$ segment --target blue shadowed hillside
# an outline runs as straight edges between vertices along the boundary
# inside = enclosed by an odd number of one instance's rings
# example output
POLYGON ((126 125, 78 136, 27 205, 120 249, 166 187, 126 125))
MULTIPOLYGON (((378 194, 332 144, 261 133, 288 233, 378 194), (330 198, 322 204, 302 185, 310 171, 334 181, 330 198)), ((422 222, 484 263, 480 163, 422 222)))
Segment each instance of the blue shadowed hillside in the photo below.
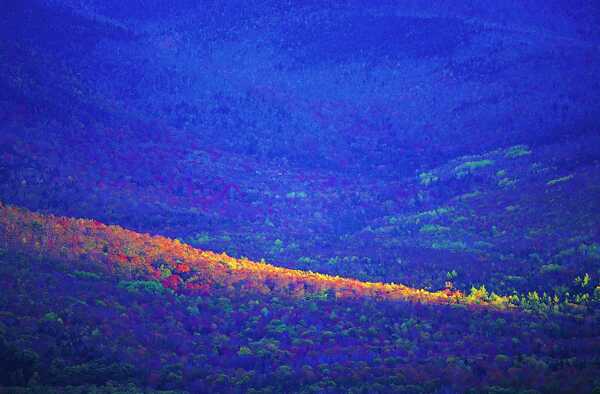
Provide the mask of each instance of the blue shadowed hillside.
POLYGON ((54 392, 411 393, 596 393, 600 388, 600 88, 600 5, 593 1, 315 1, 11 0, 0 3, 0 272, 0 361, 7 374, 0 378, 0 392, 54 392))

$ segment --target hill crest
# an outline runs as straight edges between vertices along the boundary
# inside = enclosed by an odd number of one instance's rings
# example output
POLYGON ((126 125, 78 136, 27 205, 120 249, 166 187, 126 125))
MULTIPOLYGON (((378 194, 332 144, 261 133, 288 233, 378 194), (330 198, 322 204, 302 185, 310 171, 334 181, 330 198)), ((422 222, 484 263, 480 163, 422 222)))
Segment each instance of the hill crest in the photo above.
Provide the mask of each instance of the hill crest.
POLYGON ((331 292, 338 298, 372 297, 377 299, 409 301, 444 304, 466 302, 465 297, 458 291, 445 290, 433 292, 393 283, 366 282, 353 279, 279 267, 263 262, 255 262, 244 258, 236 259, 224 253, 219 254, 194 248, 175 239, 134 232, 115 225, 107 225, 95 220, 69 218, 37 213, 0 203, 0 242, 3 247, 21 251, 31 255, 41 255, 84 265, 90 263, 112 273, 116 273, 131 279, 159 280, 165 287, 188 294, 208 294, 212 288, 226 288, 232 291, 270 293, 299 297, 320 292, 331 292))

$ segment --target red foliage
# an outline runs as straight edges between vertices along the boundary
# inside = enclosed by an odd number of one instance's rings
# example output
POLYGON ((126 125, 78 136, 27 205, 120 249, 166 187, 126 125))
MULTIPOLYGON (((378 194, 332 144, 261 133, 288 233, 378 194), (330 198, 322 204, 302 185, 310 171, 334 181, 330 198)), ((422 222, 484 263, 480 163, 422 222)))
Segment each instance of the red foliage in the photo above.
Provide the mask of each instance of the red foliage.
POLYGON ((182 282, 181 278, 177 275, 172 275, 160 281, 164 287, 169 288, 174 290, 178 290, 180 285, 182 282))
POLYGON ((161 276, 161 272, 157 270, 152 270, 149 272, 149 276, 151 279, 160 280, 161 276))
POLYGON ((429 292, 395 284, 363 282, 357 280, 277 267, 244 259, 236 259, 224 254, 218 254, 197 249, 176 240, 129 231, 117 226, 108 226, 93 220, 75 219, 33 213, 26 210, 0 204, 0 245, 35 255, 42 253, 52 258, 69 261, 79 265, 83 254, 88 263, 93 262, 106 271, 130 275, 134 273, 150 279, 161 279, 161 274, 155 263, 171 270, 174 274, 162 280, 163 286, 176 290, 184 287, 186 291, 205 294, 213 285, 238 291, 271 292, 294 297, 301 297, 305 294, 333 290, 337 298, 371 297, 394 300, 399 299, 433 303, 457 303, 460 294, 453 292, 429 292), (179 274, 184 274, 186 278, 185 287, 179 274))

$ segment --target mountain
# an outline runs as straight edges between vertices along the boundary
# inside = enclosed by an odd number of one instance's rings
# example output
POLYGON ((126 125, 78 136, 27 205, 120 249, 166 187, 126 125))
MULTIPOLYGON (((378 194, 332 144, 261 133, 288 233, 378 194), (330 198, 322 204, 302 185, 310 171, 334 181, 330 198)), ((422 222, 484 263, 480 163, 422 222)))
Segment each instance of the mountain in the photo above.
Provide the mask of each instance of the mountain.
POLYGON ((397 285, 370 283, 286 269, 194 249, 175 240, 132 232, 117 226, 107 226, 95 221, 42 215, 9 206, 0 207, 1 273, 0 328, 4 375, 0 383, 20 392, 143 392, 341 392, 352 391, 415 393, 478 392, 543 392, 591 392, 591 383, 600 368, 597 358, 600 291, 590 288, 589 277, 580 284, 579 304, 536 296, 503 298, 486 292, 485 288, 474 289, 468 297, 450 290, 433 293, 397 285))

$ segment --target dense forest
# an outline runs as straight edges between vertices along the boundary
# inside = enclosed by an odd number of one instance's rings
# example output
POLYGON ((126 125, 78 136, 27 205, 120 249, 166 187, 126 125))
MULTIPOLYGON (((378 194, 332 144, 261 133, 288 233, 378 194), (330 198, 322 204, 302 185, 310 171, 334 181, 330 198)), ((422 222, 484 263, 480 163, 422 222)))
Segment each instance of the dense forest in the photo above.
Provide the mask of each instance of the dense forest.
POLYGON ((280 268, 195 249, 175 240, 145 235, 87 220, 43 216, 10 207, 2 207, 1 237, 2 303, 3 368, 7 373, 2 384, 30 386, 21 392, 36 392, 36 387, 77 392, 119 392, 144 387, 156 390, 188 390, 192 392, 388 392, 415 393, 464 391, 493 393, 516 392, 586 392, 598 372, 600 287, 593 288, 587 274, 566 299, 533 293, 504 297, 488 293, 484 286, 465 295, 450 288, 434 293, 388 284, 364 282, 280 268))
POLYGON ((297 393, 509 394, 600 393, 600 73, 600 7, 592 1, 387 0, 381 1, 295 1, 27 0, 0 3, 0 393, 297 393))

